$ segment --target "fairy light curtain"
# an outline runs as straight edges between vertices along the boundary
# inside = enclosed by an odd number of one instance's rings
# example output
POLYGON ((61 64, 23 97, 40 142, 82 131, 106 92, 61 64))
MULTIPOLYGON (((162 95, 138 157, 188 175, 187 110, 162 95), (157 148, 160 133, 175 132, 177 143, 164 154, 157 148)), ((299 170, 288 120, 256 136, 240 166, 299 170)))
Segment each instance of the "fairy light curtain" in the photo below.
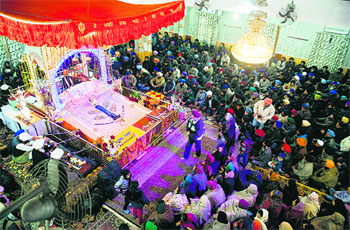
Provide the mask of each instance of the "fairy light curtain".
POLYGON ((39 47, 45 45, 53 47, 66 47, 72 49, 80 48, 84 46, 89 47, 103 47, 103 45, 115 45, 127 42, 132 39, 139 39, 143 35, 148 35, 155 32, 163 27, 171 25, 180 20, 184 17, 185 5, 184 0, 179 0, 167 3, 146 5, 142 4, 131 4, 115 0, 71 0, 67 5, 67 1, 57 0, 38 0, 34 1, 22 0, 2 0, 0 6, 0 34, 8 37, 9 39, 21 42, 31 46, 35 46, 39 47))
POLYGON ((216 45, 217 31, 218 17, 217 15, 203 12, 200 12, 198 16, 197 31, 195 37, 199 39, 200 41, 205 40, 206 40, 207 44, 214 45, 216 45))
POLYGON ((318 32, 308 59, 308 67, 315 66, 321 68, 325 65, 327 65, 330 72, 336 72, 337 68, 341 67, 345 57, 347 50, 348 45, 349 47, 349 37, 345 35, 341 35, 325 32, 318 32))

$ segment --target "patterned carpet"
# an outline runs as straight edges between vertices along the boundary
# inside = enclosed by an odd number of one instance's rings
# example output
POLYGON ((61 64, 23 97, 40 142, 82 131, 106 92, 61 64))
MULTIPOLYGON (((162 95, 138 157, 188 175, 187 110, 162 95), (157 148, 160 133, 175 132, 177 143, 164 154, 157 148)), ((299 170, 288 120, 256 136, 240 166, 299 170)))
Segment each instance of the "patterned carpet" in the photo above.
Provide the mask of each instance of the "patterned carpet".
MULTIPOLYGON (((150 148, 143 158, 136 162, 130 169, 130 170, 133 175, 133 180, 138 180, 145 194, 151 202, 151 204, 145 207, 145 218, 147 218, 155 209, 157 201, 163 197, 169 192, 174 190, 183 180, 185 174, 189 173, 192 169, 194 164, 205 159, 205 155, 212 152, 216 149, 217 142, 217 128, 210 125, 206 125, 206 132, 202 142, 202 155, 199 159, 192 157, 195 153, 195 149, 193 145, 190 158, 187 160, 180 160, 183 155, 185 146, 187 142, 187 137, 185 136, 186 128, 186 123, 185 123, 175 130, 161 142, 158 146, 150 148)), ((120 195, 112 201, 107 202, 110 206, 121 209, 124 202, 123 197, 120 195)), ((128 217, 133 219, 132 215, 127 215, 128 217)))

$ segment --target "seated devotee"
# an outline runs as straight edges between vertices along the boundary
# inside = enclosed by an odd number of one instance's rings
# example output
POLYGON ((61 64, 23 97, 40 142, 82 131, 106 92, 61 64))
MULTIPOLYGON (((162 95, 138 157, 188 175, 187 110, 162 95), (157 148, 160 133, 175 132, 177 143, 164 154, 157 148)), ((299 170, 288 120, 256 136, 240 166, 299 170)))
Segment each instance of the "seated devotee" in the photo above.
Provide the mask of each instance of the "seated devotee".
POLYGON ((212 199, 212 205, 213 205, 212 209, 218 208, 226 199, 226 197, 223 188, 218 184, 214 181, 211 180, 207 182, 207 187, 208 191, 204 193, 211 201, 212 199))
POLYGON ((259 126, 259 130, 263 128, 266 121, 271 119, 275 113, 275 109, 273 105, 272 104, 272 99, 268 98, 265 99, 260 101, 255 104, 254 105, 254 119, 252 124, 254 127, 259 126))
POLYGON ((166 99, 170 100, 171 97, 174 92, 175 88, 175 86, 176 86, 174 81, 173 81, 171 77, 168 77, 163 90, 163 93, 166 99))
POLYGON ((247 188, 241 191, 234 191, 231 195, 227 197, 227 200, 236 199, 234 200, 239 200, 243 199, 248 202, 249 206, 249 207, 253 207, 255 204, 256 199, 258 195, 258 189, 256 185, 254 184, 250 184, 247 188))
POLYGON ((126 74, 122 79, 122 86, 123 86, 130 89, 134 89, 136 85, 137 81, 137 80, 134 75, 130 74, 130 72, 126 72, 126 74))
POLYGON ((209 117, 210 116, 214 115, 217 111, 219 104, 219 102, 213 96, 212 90, 207 92, 207 97, 204 102, 204 108, 203 106, 202 111, 206 113, 209 117))
POLYGON ((330 188, 334 188, 338 181, 338 179, 339 173, 337 168, 332 160, 326 160, 326 162, 324 165, 324 167, 319 169, 320 170, 315 171, 308 184, 310 186, 324 191, 328 191, 330 188))
POLYGON ((306 181, 312 176, 313 172, 313 157, 310 155, 305 155, 302 160, 301 160, 294 166, 293 167, 293 172, 296 177, 301 181, 305 182, 306 181))
POLYGON ((162 73, 161 72, 157 72, 156 78, 155 76, 153 79, 151 79, 150 83, 153 90, 157 92, 162 92, 163 89, 165 85, 165 80, 162 73))

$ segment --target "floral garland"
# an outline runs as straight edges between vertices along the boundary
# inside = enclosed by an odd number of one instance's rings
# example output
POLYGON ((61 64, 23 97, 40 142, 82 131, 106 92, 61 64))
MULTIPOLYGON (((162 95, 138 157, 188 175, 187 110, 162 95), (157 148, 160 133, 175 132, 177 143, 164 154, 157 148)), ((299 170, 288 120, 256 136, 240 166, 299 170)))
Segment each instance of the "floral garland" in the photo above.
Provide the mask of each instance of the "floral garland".
POLYGON ((107 142, 105 142, 101 141, 101 147, 103 151, 108 155, 105 156, 110 157, 116 157, 116 153, 117 153, 120 146, 120 142, 116 140, 114 135, 111 135, 110 138, 111 139, 107 142))

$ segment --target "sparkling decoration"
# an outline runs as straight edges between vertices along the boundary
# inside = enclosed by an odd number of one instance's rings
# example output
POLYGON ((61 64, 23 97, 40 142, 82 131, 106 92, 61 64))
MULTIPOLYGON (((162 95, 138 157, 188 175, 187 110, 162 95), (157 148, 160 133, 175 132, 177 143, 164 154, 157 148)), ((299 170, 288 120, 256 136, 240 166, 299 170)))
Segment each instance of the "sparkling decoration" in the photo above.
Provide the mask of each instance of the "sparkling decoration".
POLYGON ((256 2, 259 8, 257 11, 253 11, 250 15, 255 19, 249 21, 248 26, 248 30, 241 38, 238 42, 233 45, 231 51, 233 56, 237 59, 243 62, 248 63, 255 64, 264 63, 268 61, 271 57, 273 53, 273 49, 269 46, 266 37, 262 33, 264 29, 266 23, 263 19, 267 18, 267 13, 261 10, 261 6, 267 6, 266 0, 262 0, 256 2))

